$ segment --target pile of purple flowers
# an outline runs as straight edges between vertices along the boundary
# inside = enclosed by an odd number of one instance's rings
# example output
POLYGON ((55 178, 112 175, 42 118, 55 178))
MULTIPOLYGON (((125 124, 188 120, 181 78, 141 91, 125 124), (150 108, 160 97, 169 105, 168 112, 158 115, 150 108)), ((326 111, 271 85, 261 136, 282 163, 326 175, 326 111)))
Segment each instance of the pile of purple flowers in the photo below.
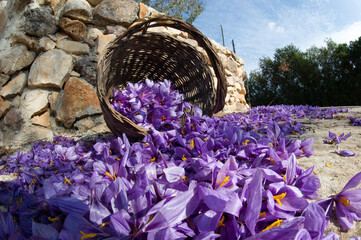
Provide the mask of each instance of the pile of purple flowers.
POLYGON ((183 101, 185 96, 177 91, 172 90, 170 81, 166 80, 162 82, 154 82, 146 78, 145 82, 137 83, 133 84, 129 83, 124 90, 120 91, 114 87, 113 94, 113 98, 111 101, 113 108, 123 115, 130 119, 138 125, 142 127, 150 128, 154 128, 158 130, 168 130, 180 127, 180 117, 183 115, 184 107, 191 108, 190 104, 183 101))
POLYGON ((167 96, 174 96, 174 101, 167 102, 171 97, 163 97, 164 104, 160 104, 159 95, 151 93, 142 95, 153 84, 149 82, 130 85, 126 93, 115 92, 113 105, 120 104, 128 109, 121 112, 141 125, 150 127, 150 133, 138 142, 130 142, 126 136, 116 136, 85 142, 55 135, 53 142, 40 141, 34 144, 28 153, 19 152, 1 158, 2 173, 15 175, 15 181, 0 184, 0 238, 9 239, 106 239, 300 239, 339 239, 333 231, 324 235, 334 208, 340 224, 345 230, 353 228, 354 220, 361 220, 361 189, 353 189, 361 183, 361 172, 353 177, 340 193, 320 201, 308 201, 317 199, 321 181, 313 172, 314 167, 304 170, 296 163, 298 158, 312 156, 313 139, 297 140, 285 137, 290 133, 302 133, 304 127, 291 118, 305 117, 307 108, 292 112, 283 105, 275 108, 285 110, 280 113, 272 107, 256 108, 248 114, 232 114, 220 118, 204 116, 199 108, 193 106, 193 116, 183 112, 182 106, 191 106, 178 101, 181 97, 166 83, 158 85, 169 87, 167 96), (159 115, 152 110, 160 105, 164 108, 159 115), (182 126, 178 119, 182 111, 185 117, 182 126), (142 119, 132 118, 144 114, 142 119))

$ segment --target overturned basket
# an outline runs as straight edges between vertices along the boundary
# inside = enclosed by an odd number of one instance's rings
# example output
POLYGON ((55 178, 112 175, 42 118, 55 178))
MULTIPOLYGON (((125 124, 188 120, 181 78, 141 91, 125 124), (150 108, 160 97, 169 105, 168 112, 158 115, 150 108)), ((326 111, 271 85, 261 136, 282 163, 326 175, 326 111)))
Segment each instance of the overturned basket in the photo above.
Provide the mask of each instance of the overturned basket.
POLYGON ((211 115, 223 109, 225 101, 227 86, 223 67, 209 40, 199 31, 189 23, 170 17, 162 17, 160 18, 154 18, 131 27, 122 35, 115 39, 107 48, 103 53, 98 63, 97 70, 97 93, 106 123, 110 130, 115 134, 125 133, 129 137, 139 138, 145 136, 149 130, 137 125, 129 119, 118 112, 112 107, 109 100, 113 95, 113 88, 124 89, 128 82, 134 83, 148 78, 154 81, 170 80, 175 88, 180 92, 185 94, 185 100, 197 105, 202 109, 204 114, 211 115), (171 27, 186 32, 193 37, 206 52, 214 70, 217 80, 217 88, 215 89, 211 71, 207 65, 204 56, 192 46, 176 39, 167 34, 163 34, 151 32, 147 32, 147 30, 154 27, 171 27))

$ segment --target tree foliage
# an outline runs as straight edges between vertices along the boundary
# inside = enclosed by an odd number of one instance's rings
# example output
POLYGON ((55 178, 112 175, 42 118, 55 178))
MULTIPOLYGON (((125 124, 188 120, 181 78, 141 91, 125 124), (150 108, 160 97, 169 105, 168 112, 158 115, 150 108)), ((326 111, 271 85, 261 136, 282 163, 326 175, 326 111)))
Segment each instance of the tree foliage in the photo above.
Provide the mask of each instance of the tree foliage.
POLYGON ((201 14, 204 9, 205 4, 204 4, 203 0, 137 0, 137 2, 141 2, 155 9, 160 12, 162 12, 166 14, 188 22, 191 23, 201 14))
POLYGON ((330 40, 326 40, 326 46, 321 48, 313 47, 303 52, 298 48, 292 44, 276 50, 272 59, 268 57, 261 58, 259 62, 259 70, 251 72, 247 83, 249 88, 250 100, 252 105, 286 104, 304 104, 323 106, 361 105, 361 36, 358 40, 350 42, 350 44, 338 44, 330 40))

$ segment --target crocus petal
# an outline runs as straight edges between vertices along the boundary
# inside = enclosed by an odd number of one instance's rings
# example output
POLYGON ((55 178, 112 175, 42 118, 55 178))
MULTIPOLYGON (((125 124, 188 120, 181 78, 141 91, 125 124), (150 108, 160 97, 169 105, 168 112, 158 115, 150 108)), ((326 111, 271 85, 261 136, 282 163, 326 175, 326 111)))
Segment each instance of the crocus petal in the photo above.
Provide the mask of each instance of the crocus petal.
POLYGON ((286 180, 287 184, 291 184, 293 181, 296 175, 296 171, 297 163, 296 157, 294 153, 293 152, 288 160, 289 161, 285 176, 286 176, 286 180))
POLYGON ((336 202, 336 212, 337 218, 339 223, 343 229, 348 230, 352 229, 354 226, 354 219, 351 215, 349 211, 347 210, 345 205, 341 203, 336 202))
POLYGON ((261 211, 262 199, 262 173, 260 169, 257 169, 250 183, 249 182, 247 201, 247 205, 245 213, 245 221, 246 225, 252 234, 255 234, 255 228, 259 215, 261 211))
POLYGON ((168 182, 172 183, 177 181, 181 179, 181 178, 185 176, 185 172, 184 168, 176 166, 171 166, 173 167, 170 167, 163 169, 163 171, 168 182))
POLYGON ((343 189, 342 190, 341 192, 343 192, 349 189, 351 189, 357 187, 361 182, 361 172, 358 173, 350 179, 343 189))
MULTIPOLYGON (((334 232, 332 231, 330 232, 325 236, 321 239, 323 240, 339 240, 339 236, 334 232)), ((356 239, 353 240, 360 240, 356 238, 356 239)))
POLYGON ((90 233, 97 233, 100 231, 90 223, 82 216, 78 214, 72 213, 70 213, 66 218, 63 225, 63 229, 68 231, 68 232, 73 234, 72 238, 70 239, 80 239, 81 237, 80 228, 83 232, 90 233))
POLYGON ((102 222, 102 220, 110 215, 110 211, 99 201, 100 200, 94 199, 92 204, 90 206, 89 220, 94 223, 97 223, 99 226, 102 222))
POLYGON ((317 240, 321 240, 324 234, 327 224, 325 213, 325 212, 321 206, 314 202, 313 202, 309 204, 305 210, 303 215, 305 218, 304 228, 307 229, 308 233, 312 236, 312 239, 317 240))
POLYGON ((309 233, 306 229, 300 229, 297 233, 294 239, 295 240, 312 240, 312 239, 309 233))
POLYGON ((212 232, 200 232, 202 233, 198 234, 196 238, 193 239, 195 240, 213 240, 217 239, 222 235, 214 233, 214 231, 210 231, 212 232))
POLYGON ((299 230, 303 228, 304 218, 302 217, 298 217, 290 220, 284 220, 279 227, 274 227, 266 231, 263 231, 255 235, 248 238, 245 239, 247 240, 257 240, 261 239, 264 240, 285 239, 294 239, 299 230))
POLYGON ((68 197, 66 198, 62 198, 52 199, 48 200, 48 204, 51 206, 54 206, 58 207, 61 211, 67 214, 74 213, 81 215, 85 215, 89 210, 89 207, 81 201, 75 198, 68 197))
POLYGON ((218 225, 221 218, 222 214, 221 212, 216 212, 212 210, 209 210, 195 217, 193 221, 197 228, 200 232, 208 232, 215 231, 218 225))
POLYGON ((205 187, 201 186, 197 189, 200 189, 199 194, 209 209, 219 212, 223 212, 226 206, 229 199, 222 187, 215 190, 205 187))
POLYGON ((33 222, 32 225, 32 233, 34 237, 39 237, 50 240, 54 240, 58 239, 58 231, 51 226, 49 225, 38 223, 33 222))
POLYGON ((161 207, 154 217, 146 226, 144 230, 147 231, 157 231, 167 227, 171 227, 179 223, 191 215, 195 211, 198 206, 200 200, 197 195, 193 189, 188 190, 188 191, 180 193, 175 197, 161 207))
POLYGON ((337 152, 336 150, 337 154, 338 154, 342 156, 348 157, 350 156, 354 156, 355 154, 356 153, 349 151, 351 150, 339 150, 338 146, 337 148, 337 152))
POLYGON ((114 230, 118 237, 127 236, 128 236, 131 230, 131 229, 127 221, 128 220, 129 222, 130 218, 130 217, 128 213, 123 209, 120 210, 120 211, 114 214, 110 217, 110 227, 114 230))

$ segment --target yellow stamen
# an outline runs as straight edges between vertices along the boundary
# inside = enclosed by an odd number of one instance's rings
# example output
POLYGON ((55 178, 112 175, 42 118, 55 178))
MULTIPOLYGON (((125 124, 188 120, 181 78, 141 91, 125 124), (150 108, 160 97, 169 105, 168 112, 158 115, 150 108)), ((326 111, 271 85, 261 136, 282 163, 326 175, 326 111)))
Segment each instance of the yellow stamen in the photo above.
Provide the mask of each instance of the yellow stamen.
POLYGON ((225 138, 225 140, 229 142, 229 139, 225 138))
POLYGON ((282 206, 281 201, 280 200, 284 198, 286 196, 286 192, 278 195, 273 196, 273 199, 277 201, 280 207, 282 206))
POLYGON ((31 185, 36 183, 36 180, 34 179, 33 178, 30 184, 31 185))
POLYGON ((183 161, 187 160, 187 159, 183 153, 182 159, 183 161))
POLYGON ((249 141, 249 139, 246 139, 244 143, 242 143, 242 144, 247 146, 249 141))
POLYGON ((59 217, 53 217, 55 218, 48 217, 48 220, 52 222, 57 221, 59 221, 59 217))
POLYGON ((346 207, 350 206, 350 200, 345 199, 347 198, 341 197, 339 201, 345 205, 346 207))
POLYGON ((209 138, 207 137, 202 140, 206 141, 210 139, 209 138))
POLYGON ((283 221, 284 220, 279 219, 277 220, 268 226, 263 230, 261 231, 263 232, 268 230, 272 228, 280 226, 283 221))
POLYGON ((55 170, 54 172, 56 175, 59 171, 60 170, 55 170))
POLYGON ((107 173, 103 174, 109 176, 113 181, 115 179, 109 172, 105 172, 107 173))
POLYGON ((109 224, 109 222, 105 222, 101 224, 98 228, 101 228, 109 224))
POLYGON ((79 166, 79 170, 82 171, 82 168, 80 164, 79 166))
POLYGON ((53 164, 53 161, 52 161, 48 164, 51 165, 53 164))
POLYGON ((110 151, 109 149, 109 153, 112 154, 113 154, 111 149, 110 151))
POLYGON ((287 181, 286 176, 283 174, 280 175, 286 180, 284 181, 287 181))
POLYGON ((122 160, 120 158, 116 158, 117 162, 118 161, 122 160))
POLYGON ((340 136, 340 133, 338 133, 338 136, 340 136))
POLYGON ((65 185, 70 185, 71 183, 67 177, 64 177, 65 181, 64 182, 65 185))
POLYGON ((41 167, 35 166, 34 169, 37 169, 41 167))
POLYGON ((191 139, 190 144, 190 149, 194 149, 194 141, 195 140, 191 139))
POLYGON ((276 163, 274 159, 270 157, 271 164, 273 165, 277 164, 276 163))
POLYGON ((165 116, 162 116, 162 119, 163 121, 167 119, 166 118, 165 116))
POLYGON ((152 158, 151 158, 150 162, 153 162, 157 159, 154 157, 152 158))
POLYGON ((264 217, 262 216, 266 217, 266 212, 261 212, 259 215, 259 217, 264 217))
POLYGON ((91 233, 87 234, 81 231, 80 232, 82 235, 81 240, 83 240, 87 238, 92 238, 96 236, 96 234, 95 233, 91 233))
POLYGON ((325 165, 328 167, 333 168, 333 166, 326 163, 325 165))
POLYGON ((145 146, 148 146, 151 145, 147 142, 146 141, 145 146))
POLYGON ((221 187, 226 184, 229 180, 229 176, 225 176, 221 178, 217 183, 218 185, 221 181, 221 184, 218 186, 221 187))
POLYGON ((185 176, 180 177, 185 180, 189 179, 185 176))
POLYGON ((152 220, 154 216, 155 215, 151 214, 149 219, 147 223, 148 224, 151 220, 152 222, 152 220))
POLYGON ((225 217, 223 214, 217 226, 217 228, 221 226, 226 226, 224 225, 225 217))
POLYGON ((315 171, 312 172, 316 175, 317 175, 317 172, 315 171))

